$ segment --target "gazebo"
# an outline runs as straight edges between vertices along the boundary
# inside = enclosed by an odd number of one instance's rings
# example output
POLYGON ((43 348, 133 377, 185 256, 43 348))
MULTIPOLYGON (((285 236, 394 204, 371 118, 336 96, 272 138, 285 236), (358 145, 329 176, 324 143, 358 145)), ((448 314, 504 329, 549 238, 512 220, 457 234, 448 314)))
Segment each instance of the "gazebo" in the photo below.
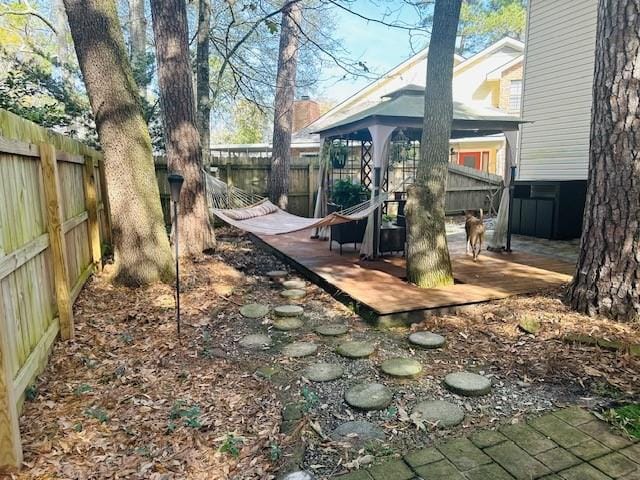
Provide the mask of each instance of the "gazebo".
MULTIPOLYGON (((424 113, 424 88, 416 85, 408 85, 387 95, 379 103, 363 109, 324 127, 317 132, 321 139, 321 155, 326 156, 334 142, 345 143, 350 152, 359 151, 359 179, 362 185, 371 190, 373 198, 389 189, 388 168, 395 149, 389 147, 399 141, 412 146, 413 162, 406 169, 403 164, 403 171, 415 169, 415 151, 419 152, 419 143, 421 138, 424 113)), ((510 168, 513 164, 515 143, 519 126, 522 122, 520 118, 491 107, 465 104, 454 100, 451 138, 483 137, 502 133, 505 137, 506 147, 504 177, 505 187, 510 183, 510 168)), ((331 190, 332 164, 324 159, 321 163, 315 210, 315 217, 323 217, 326 213, 328 194, 331 190)), ((361 255, 374 258, 378 256, 378 241, 380 226, 379 213, 370 217, 361 250, 361 255)), ((504 189, 501 198, 497 224, 492 247, 504 247, 508 214, 508 190, 504 189)), ((413 176, 409 173, 403 180, 410 184, 413 176)))

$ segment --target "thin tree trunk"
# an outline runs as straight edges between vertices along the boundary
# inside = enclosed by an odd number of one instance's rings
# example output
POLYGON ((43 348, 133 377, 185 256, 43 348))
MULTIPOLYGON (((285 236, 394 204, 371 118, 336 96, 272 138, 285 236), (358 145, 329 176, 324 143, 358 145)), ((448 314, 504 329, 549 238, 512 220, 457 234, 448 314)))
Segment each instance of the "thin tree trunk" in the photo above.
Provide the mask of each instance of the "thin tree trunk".
POLYGON ((134 286, 173 278, 173 264, 170 247, 165 229, 152 157, 151 142, 138 99, 136 86, 127 56, 121 27, 114 0, 65 0, 65 5, 78 59, 92 108, 100 141, 105 157, 105 167, 111 208, 115 259, 115 281, 134 286))
POLYGON ((129 12, 130 34, 130 56, 134 64, 145 60, 146 52, 146 32, 147 24, 144 6, 144 0, 129 0, 129 12))
POLYGON ((203 162, 207 165, 210 151, 210 91, 209 42, 211 5, 210 0, 200 0, 198 14, 197 48, 196 61, 196 75, 197 117, 203 155, 203 162))
POLYGON ((70 47, 68 39, 68 23, 63 0, 55 0, 54 8, 55 10, 55 18, 56 36, 58 59, 62 78, 66 81, 70 81, 70 73, 68 69, 69 65, 70 47))
POLYGON ((273 144, 270 175, 269 180, 269 197, 273 203, 286 210, 288 206, 289 176, 291 157, 291 144, 293 113, 299 40, 299 26, 301 21, 302 13, 300 2, 290 3, 283 11, 282 16, 274 108, 274 117, 273 144))
POLYGON ((181 246, 181 256, 195 257, 215 247, 215 238, 209 215, 205 196, 200 139, 196 123, 194 93, 188 47, 188 27, 185 0, 151 0, 151 8, 157 60, 158 80, 165 132, 167 162, 170 170, 178 172, 184 176, 184 184, 181 192, 179 242, 181 246))
POLYGON ((456 36, 462 0, 436 0, 433 27, 428 53, 423 130, 421 141, 421 157, 417 167, 415 184, 408 189, 408 198, 406 208, 408 232, 407 267, 408 280, 421 287, 427 288, 452 284, 453 277, 445 230, 445 196, 449 156, 449 143, 453 114, 452 89, 453 66, 456 36))
POLYGON ((568 293, 571 306, 578 311, 592 315, 601 314, 620 320, 638 320, 640 315, 640 157, 637 153, 640 148, 640 108, 637 100, 640 86, 640 0, 600 0, 599 4, 589 163, 589 174, 580 253, 574 278, 568 293))

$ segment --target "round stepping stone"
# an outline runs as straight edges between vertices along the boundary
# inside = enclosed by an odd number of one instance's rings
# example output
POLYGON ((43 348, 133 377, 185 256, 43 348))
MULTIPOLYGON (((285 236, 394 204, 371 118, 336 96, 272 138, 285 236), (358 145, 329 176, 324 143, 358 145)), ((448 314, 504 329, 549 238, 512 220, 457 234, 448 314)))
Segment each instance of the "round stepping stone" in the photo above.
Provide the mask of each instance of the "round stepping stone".
POLYGON ((428 349, 433 349, 438 348, 443 346, 445 342, 445 338, 443 336, 430 332, 424 331, 412 333, 409 337, 409 342, 420 347, 428 349))
POLYGON ((285 356, 292 357, 302 357, 311 355, 316 353, 319 345, 309 342, 294 342, 283 347, 282 352, 285 356))
POLYGON ((373 353, 375 349, 374 345, 368 342, 362 341, 348 341, 341 344, 337 347, 336 352, 342 356, 349 358, 356 359, 361 358, 365 358, 369 356, 373 353))
POLYGON ((332 438, 337 441, 345 441, 355 443, 361 443, 373 440, 382 440, 386 437, 383 429, 370 422, 364 421, 350 421, 338 426, 331 434, 332 438))
POLYGON ((412 377, 418 375, 422 370, 422 365, 416 360, 408 358, 393 358, 383 362, 380 367, 383 372, 391 376, 398 377, 412 377))
POLYGON ((302 306, 295 305, 283 305, 275 308, 274 310, 277 316, 284 317, 296 317, 302 315, 304 311, 302 306))
POLYGON ((282 317, 277 319, 273 322, 273 326, 276 330, 283 331, 288 331, 298 329, 304 325, 302 320, 297 317, 282 317))
POLYGON ((305 282, 301 280, 297 280, 293 279, 295 280, 288 280, 283 282, 282 284, 283 288, 289 290, 294 289, 298 289, 303 290, 307 287, 306 286, 305 282))
POLYGON ((455 372, 447 375, 444 380, 444 383, 447 388, 453 392, 465 396, 481 396, 490 393, 491 389, 491 380, 481 375, 469 372, 455 372))
POLYGON ((252 304, 248 304, 241 307, 240 311, 241 315, 247 318, 256 319, 261 318, 268 314, 270 308, 266 305, 254 303, 252 304))
POLYGON ((376 383, 362 383, 354 386, 345 392, 345 401, 352 407, 364 410, 381 410, 387 407, 392 402, 392 394, 390 390, 382 384, 376 383))
POLYGON ((285 271, 281 270, 274 270, 266 273, 266 274, 270 279, 275 280, 279 280, 284 278, 289 274, 285 271))
POLYGON ((302 375, 310 381, 321 382, 331 381, 339 378, 343 376, 344 370, 342 366, 335 364, 321 362, 309 366, 303 371, 302 375))
POLYGON ((270 337, 266 335, 262 334, 251 334, 242 338, 239 343, 242 347, 247 348, 258 349, 270 346, 272 345, 272 341, 270 337))
POLYGON ((413 414, 418 413, 421 419, 432 424, 437 424, 437 426, 441 428, 450 427, 460 424, 464 419, 464 412, 462 408, 452 403, 440 400, 433 401, 427 401, 419 403, 413 408, 413 414))
POLYGON ((315 328, 315 332, 320 335, 327 336, 338 336, 347 333, 348 329, 347 325, 339 324, 326 324, 324 325, 320 325, 315 328))
POLYGON ((295 471, 297 472, 292 472, 287 474, 283 477, 281 477, 281 480, 315 480, 315 477, 310 473, 306 471, 295 471))
POLYGON ((289 299, 293 299, 294 300, 303 298, 306 294, 306 290, 294 289, 290 289, 288 290, 284 290, 279 294, 282 296, 289 299))

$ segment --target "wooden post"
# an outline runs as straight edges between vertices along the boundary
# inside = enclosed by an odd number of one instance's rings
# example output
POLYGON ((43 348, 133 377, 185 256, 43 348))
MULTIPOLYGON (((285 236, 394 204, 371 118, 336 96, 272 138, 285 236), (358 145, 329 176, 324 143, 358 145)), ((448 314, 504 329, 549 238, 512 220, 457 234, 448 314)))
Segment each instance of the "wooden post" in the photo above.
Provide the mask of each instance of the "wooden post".
POLYGON ((16 339, 9 338, 9 329, 6 323, 13 320, 2 309, 2 304, 0 300, 0 472, 7 472, 18 469, 22 462, 22 452, 18 418, 17 403, 14 392, 13 383, 13 372, 11 368, 9 354, 10 350, 9 344, 16 339))
MULTIPOLYGON (((227 163, 226 166, 226 182, 228 186, 233 186, 232 177, 231 178, 232 172, 232 165, 229 163, 227 163)), ((227 162, 229 162, 229 159, 227 159, 227 162)))
POLYGON ((313 169, 312 161, 313 160, 309 159, 308 168, 307 191, 308 189, 308 217, 313 217, 314 213, 313 202, 314 198, 314 191, 312 179, 312 175, 313 169))
POLYGON ((47 227, 49 238, 54 277, 54 281, 61 335, 62 339, 71 339, 74 333, 73 318, 65 256, 65 241, 62 229, 58 172, 54 146, 46 144, 40 144, 40 154, 42 169, 42 174, 47 214, 47 227))
POLYGON ((106 227, 105 230, 105 237, 104 242, 112 246, 112 227, 110 211, 110 207, 108 195, 108 188, 106 178, 104 161, 104 157, 98 160, 98 164, 100 179, 101 193, 101 197, 103 205, 103 214, 105 218, 106 227))
POLYGON ((94 172, 94 159, 90 156, 85 156, 84 161, 83 180, 84 186, 85 204, 88 214, 88 232, 92 261, 94 266, 101 269, 101 261, 102 257, 101 253, 100 232, 98 221, 97 202, 97 197, 94 172))

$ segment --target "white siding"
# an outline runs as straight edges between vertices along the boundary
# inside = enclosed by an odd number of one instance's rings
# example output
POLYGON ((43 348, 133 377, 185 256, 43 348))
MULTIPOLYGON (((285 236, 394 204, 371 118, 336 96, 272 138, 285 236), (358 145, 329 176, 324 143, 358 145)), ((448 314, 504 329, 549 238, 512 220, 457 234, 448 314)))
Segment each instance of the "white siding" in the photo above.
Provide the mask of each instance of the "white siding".
POLYGON ((519 153, 518 180, 582 180, 587 179, 590 124, 598 0, 530 0, 525 62, 522 118, 529 123, 523 125, 519 153))

